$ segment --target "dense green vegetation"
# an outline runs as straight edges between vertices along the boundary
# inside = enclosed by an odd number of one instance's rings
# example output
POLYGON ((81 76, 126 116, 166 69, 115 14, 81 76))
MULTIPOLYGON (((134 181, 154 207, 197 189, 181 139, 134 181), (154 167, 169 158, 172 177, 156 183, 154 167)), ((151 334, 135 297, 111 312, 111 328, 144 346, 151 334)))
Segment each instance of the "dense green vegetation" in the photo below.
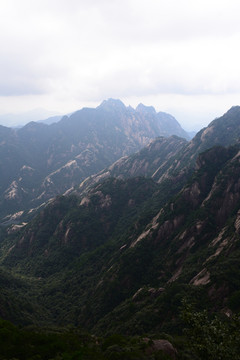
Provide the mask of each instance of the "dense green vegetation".
POLYGON ((188 354, 187 358, 196 359, 200 359, 213 360, 217 359, 222 360, 236 360, 240 359, 240 320, 239 315, 229 318, 217 315, 208 314, 207 310, 201 311, 193 311, 193 307, 185 304, 184 310, 181 315, 186 324, 186 328, 184 328, 184 334, 187 338, 186 347, 187 349, 186 354, 188 354))
MULTIPOLYGON (((164 207, 159 215, 157 224, 149 233, 148 237, 144 238, 136 245, 132 245, 145 229, 150 229, 153 217, 157 214, 164 195, 161 186, 149 179, 139 178, 124 180, 109 179, 91 189, 84 200, 74 196, 58 198, 28 225, 18 232, 9 235, 2 243, 2 264, 32 283, 30 292, 39 292, 50 310, 53 303, 65 307, 63 319, 59 318, 59 312, 54 310, 52 316, 62 324, 66 320, 91 327, 125 301, 129 299, 143 286, 156 288, 163 287, 168 291, 166 284, 174 274, 177 262, 184 264, 179 280, 181 284, 188 284, 202 269, 202 264, 217 251, 213 246, 208 246, 223 226, 227 223, 226 234, 236 237, 233 225, 238 207, 237 196, 220 217, 215 213, 216 205, 224 201, 224 191, 228 186, 229 175, 232 182, 238 182, 238 164, 232 160, 238 151, 238 147, 227 149, 217 147, 199 156, 199 167, 185 188, 164 207), (195 243, 190 250, 179 252, 183 238, 183 232, 187 242, 194 235, 195 243), (208 201, 204 200, 214 184, 214 191, 208 201), (74 310, 79 302, 85 310, 74 310), (201 227, 196 233, 195 224, 201 222, 201 227), (193 189, 198 189, 195 195, 193 189), (166 221, 169 225, 165 228, 166 221), (70 311, 65 310, 70 307, 70 311)), ((226 268, 230 269, 229 264, 233 257, 229 254, 227 258, 228 266, 214 257, 207 261, 211 269, 211 277, 218 288, 223 286, 224 276, 217 276, 226 268), (218 270, 214 264, 218 264, 218 270)), ((233 286, 228 285, 227 294, 232 297, 238 289, 237 281, 232 280, 233 286)), ((236 239, 231 244, 231 252, 238 253, 236 239)), ((223 306, 220 299, 219 306, 223 306)))
POLYGON ((6 321, 0 319, 0 359, 31 360, 38 359, 75 360, 73 359, 100 360, 163 360, 172 359, 187 360, 192 359, 199 360, 203 359, 210 360, 236 360, 240 359, 239 351, 240 349, 240 322, 239 317, 228 318, 225 316, 214 315, 208 314, 206 310, 201 311, 197 311, 184 300, 179 308, 181 329, 177 336, 171 336, 164 333, 157 333, 149 335, 137 336, 129 336, 117 334, 112 334, 108 336, 102 337, 91 335, 79 328, 71 326, 67 328, 51 328, 47 329, 30 327, 26 328, 17 327, 6 321))
POLYGON ((225 209, 220 218, 214 209, 226 201, 229 176, 233 182, 232 188, 237 189, 234 184, 238 179, 237 174, 239 169, 236 157, 238 146, 227 149, 217 147, 201 155, 198 161, 199 167, 182 191, 170 200, 158 215, 160 204, 162 200, 161 186, 148 179, 142 177, 125 180, 118 180, 111 178, 91 189, 83 199, 75 196, 59 197, 30 223, 17 232, 6 236, 2 244, 2 254, 3 278, 11 275, 13 279, 2 283, 2 297, 24 310, 18 314, 3 302, 4 317, 19 324, 34 324, 43 326, 72 324, 103 335, 117 332, 132 335, 138 335, 154 331, 174 334, 180 330, 180 321, 178 308, 183 298, 187 297, 190 302, 197 302, 200 308, 209 308, 216 312, 226 307, 234 311, 238 310, 239 272, 238 267, 239 261, 238 238, 234 225, 237 217, 238 201, 225 209), (219 244, 210 245, 224 227, 223 239, 219 242, 225 241, 218 256, 214 256, 219 244), (202 270, 204 274, 210 273, 210 280, 198 286, 194 285, 195 278, 202 270), (149 230, 146 236, 133 246, 140 235, 149 230), (151 231, 151 222, 156 213, 158 219, 151 231), (189 249, 187 245, 194 235, 194 242, 189 249), (202 225, 196 231, 196 222, 202 225), (19 301, 13 301, 17 293, 19 301), (206 199, 210 191, 212 196, 206 199), (198 189, 195 195, 194 188, 198 189))
MULTIPOLYGON (((145 169, 154 160, 158 146, 162 146, 164 141, 157 141, 142 152, 127 161, 129 168, 121 178, 107 177, 87 186, 82 194, 80 189, 67 196, 59 196, 52 201, 29 223, 20 227, 12 226, 0 228, 0 317, 11 322, 1 321, 2 359, 167 359, 168 355, 156 349, 159 339, 169 340, 177 350, 179 359, 239 359, 239 320, 236 314, 240 309, 240 249, 240 188, 239 183, 240 161, 240 145, 235 143, 227 148, 218 145, 206 150, 198 156, 191 150, 198 151, 208 144, 215 130, 216 140, 228 143, 233 132, 233 122, 229 123, 229 132, 220 137, 225 122, 220 121, 220 129, 214 121, 209 129, 203 130, 190 145, 183 145, 178 156, 172 156, 166 177, 157 183, 153 179, 140 176, 129 178, 127 174, 140 161, 145 169), (195 171, 192 165, 197 157, 195 171)), ((155 164, 158 168, 157 175, 163 174, 157 159, 155 164)), ((168 157, 163 167, 168 167, 168 157)), ((175 139, 176 147, 180 139, 175 139)), ((149 172, 155 168, 151 164, 149 172)))
MULTIPOLYGON (((71 327, 63 329, 40 329, 32 328, 22 329, 17 327, 6 321, 0 320, 0 359, 31 360, 38 360, 36 359, 47 360, 51 359, 60 360, 95 360, 140 360, 163 360, 172 359, 168 352, 152 346, 154 339, 147 338, 137 336, 133 337, 129 337, 117 334, 112 335, 108 337, 102 338, 90 335, 78 328, 71 327)), ((174 349, 167 341, 167 346, 174 355, 174 349)))

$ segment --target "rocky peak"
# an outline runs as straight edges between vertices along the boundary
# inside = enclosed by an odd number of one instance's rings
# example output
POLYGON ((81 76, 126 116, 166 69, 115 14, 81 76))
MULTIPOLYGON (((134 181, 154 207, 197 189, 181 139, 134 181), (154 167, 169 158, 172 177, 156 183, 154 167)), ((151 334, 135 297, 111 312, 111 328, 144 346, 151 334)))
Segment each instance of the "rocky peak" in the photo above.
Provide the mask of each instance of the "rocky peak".
POLYGON ((145 115, 147 114, 151 115, 155 115, 156 113, 156 111, 154 107, 152 106, 147 106, 141 103, 136 107, 136 111, 145 115))
MULTIPOLYGON (((217 128, 219 130, 226 136, 227 136, 226 132, 230 134, 232 138, 233 133, 234 134, 238 137, 239 126, 240 122, 239 123, 240 115, 240 106, 233 106, 221 117, 214 120, 209 124, 209 126, 213 126, 217 128)), ((225 145, 229 145, 229 143, 227 144, 223 144, 225 145)), ((232 143, 232 142, 233 141, 229 142, 232 143)))
POLYGON ((240 114, 240 106, 233 106, 225 113, 229 115, 232 114, 240 114))
POLYGON ((108 100, 104 100, 98 107, 99 108, 101 108, 105 110, 114 110, 121 111, 126 110, 126 108, 122 101, 118 99, 109 98, 108 100))

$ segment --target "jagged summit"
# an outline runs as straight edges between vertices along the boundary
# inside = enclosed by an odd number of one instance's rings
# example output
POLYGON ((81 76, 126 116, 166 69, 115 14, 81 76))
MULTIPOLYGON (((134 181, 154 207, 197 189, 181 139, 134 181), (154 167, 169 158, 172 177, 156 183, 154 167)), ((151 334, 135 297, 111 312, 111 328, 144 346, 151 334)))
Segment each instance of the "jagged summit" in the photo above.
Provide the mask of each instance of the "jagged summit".
POLYGON ((156 111, 154 107, 152 106, 147 106, 141 103, 136 107, 136 111, 140 113, 153 115, 156 114, 156 111))
MULTIPOLYGON (((218 133, 218 139, 222 139, 222 140, 218 142, 221 143, 225 146, 229 145, 233 138, 236 142, 237 141, 239 137, 240 117, 240 106, 233 106, 222 116, 212 121, 209 125, 210 128, 215 128, 218 133)), ((204 134, 205 136, 206 134, 206 130, 202 130, 204 134)))
POLYGON ((105 110, 125 110, 126 108, 126 107, 122 101, 118 99, 109 98, 109 99, 103 101, 98 107, 99 108, 103 108, 105 110))

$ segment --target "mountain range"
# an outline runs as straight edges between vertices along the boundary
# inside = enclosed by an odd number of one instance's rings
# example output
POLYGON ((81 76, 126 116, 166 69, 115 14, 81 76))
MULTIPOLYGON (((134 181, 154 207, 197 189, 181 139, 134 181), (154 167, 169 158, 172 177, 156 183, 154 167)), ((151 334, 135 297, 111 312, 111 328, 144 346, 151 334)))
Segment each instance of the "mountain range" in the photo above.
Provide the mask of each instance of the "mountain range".
MULTIPOLYGON (((1 273, 0 316, 17 324, 62 327, 69 324, 82 327, 95 334, 109 335, 115 333, 129 335, 138 335, 158 333, 181 334, 183 324, 179 313, 183 300, 195 304, 199 310, 207 309, 228 318, 240 310, 239 258, 240 222, 240 106, 233 107, 221 117, 213 121, 190 141, 177 134, 162 134, 149 124, 163 117, 150 108, 141 105, 135 110, 127 108, 119 101, 109 99, 96 109, 84 109, 68 118, 63 118, 58 126, 66 126, 62 135, 70 133, 69 121, 78 123, 80 119, 94 119, 82 124, 82 138, 89 141, 98 124, 100 134, 94 136, 95 144, 107 160, 97 164, 92 173, 84 170, 84 175, 79 175, 80 165, 74 184, 67 182, 71 174, 71 166, 65 167, 61 177, 54 181, 54 172, 45 176, 55 187, 59 184, 59 195, 50 201, 26 224, 0 227, 1 245, 0 249, 1 273), (119 122, 112 127, 110 123, 114 115, 119 122), (109 141, 99 145, 107 133, 109 141), (129 117, 136 124, 129 128, 129 117), (92 120, 95 125, 88 129, 92 120), (126 122, 124 128, 118 125, 126 122)), ((66 155, 54 145, 52 159, 57 169, 63 169, 60 161, 70 162, 69 145, 65 147, 66 155)), ((35 124, 29 124, 31 144, 41 145, 44 154, 50 135, 45 136, 45 146, 40 139, 36 140, 35 124)), ((18 136, 11 129, 3 128, 0 141, 12 144, 18 136)), ((5 153, 9 156, 13 154, 14 145, 5 153)), ((32 150, 32 158, 38 153, 32 150)), ((44 186, 41 178, 39 187, 44 186)), ((42 160, 39 155, 39 169, 42 160)), ((84 155, 85 164, 88 157, 84 155)))
POLYGON ((95 174, 123 156, 128 155, 137 151, 158 136, 169 136, 174 134, 188 139, 188 134, 184 131, 176 120, 172 116, 165 113, 157 113, 153 107, 147 107, 141 104, 135 109, 125 106, 120 100, 108 99, 95 109, 85 108, 74 113, 69 116, 65 116, 58 122, 50 125, 32 122, 19 129, 0 127, 0 170, 2 175, 0 181, 0 216, 3 222, 14 221, 25 212, 32 214, 34 210, 52 198, 77 185, 88 176, 95 174))

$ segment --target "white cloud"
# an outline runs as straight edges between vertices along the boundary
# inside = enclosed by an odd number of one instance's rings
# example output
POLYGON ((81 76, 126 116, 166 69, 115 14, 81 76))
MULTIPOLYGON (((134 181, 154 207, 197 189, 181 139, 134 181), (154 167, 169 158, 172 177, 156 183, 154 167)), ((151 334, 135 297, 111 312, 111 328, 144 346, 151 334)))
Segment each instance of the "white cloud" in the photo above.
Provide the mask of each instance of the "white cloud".
POLYGON ((180 116, 188 111, 197 112, 197 106, 205 106, 200 100, 205 101, 206 108, 212 114, 208 105, 211 100, 218 114, 218 102, 229 104, 230 98, 234 101, 240 92, 240 80, 239 69, 240 53, 238 46, 240 39, 240 26, 239 19, 240 3, 236 0, 194 0, 53 0, 0 0, 0 46, 2 50, 0 61, 0 113, 10 112, 9 106, 16 111, 27 110, 36 107, 43 107, 68 112, 84 105, 95 104, 108 97, 116 97, 124 99, 154 100, 157 108, 157 98, 169 103, 168 99, 181 99, 182 106, 176 107, 176 111, 180 116), (192 108, 187 105, 191 97, 192 108))

